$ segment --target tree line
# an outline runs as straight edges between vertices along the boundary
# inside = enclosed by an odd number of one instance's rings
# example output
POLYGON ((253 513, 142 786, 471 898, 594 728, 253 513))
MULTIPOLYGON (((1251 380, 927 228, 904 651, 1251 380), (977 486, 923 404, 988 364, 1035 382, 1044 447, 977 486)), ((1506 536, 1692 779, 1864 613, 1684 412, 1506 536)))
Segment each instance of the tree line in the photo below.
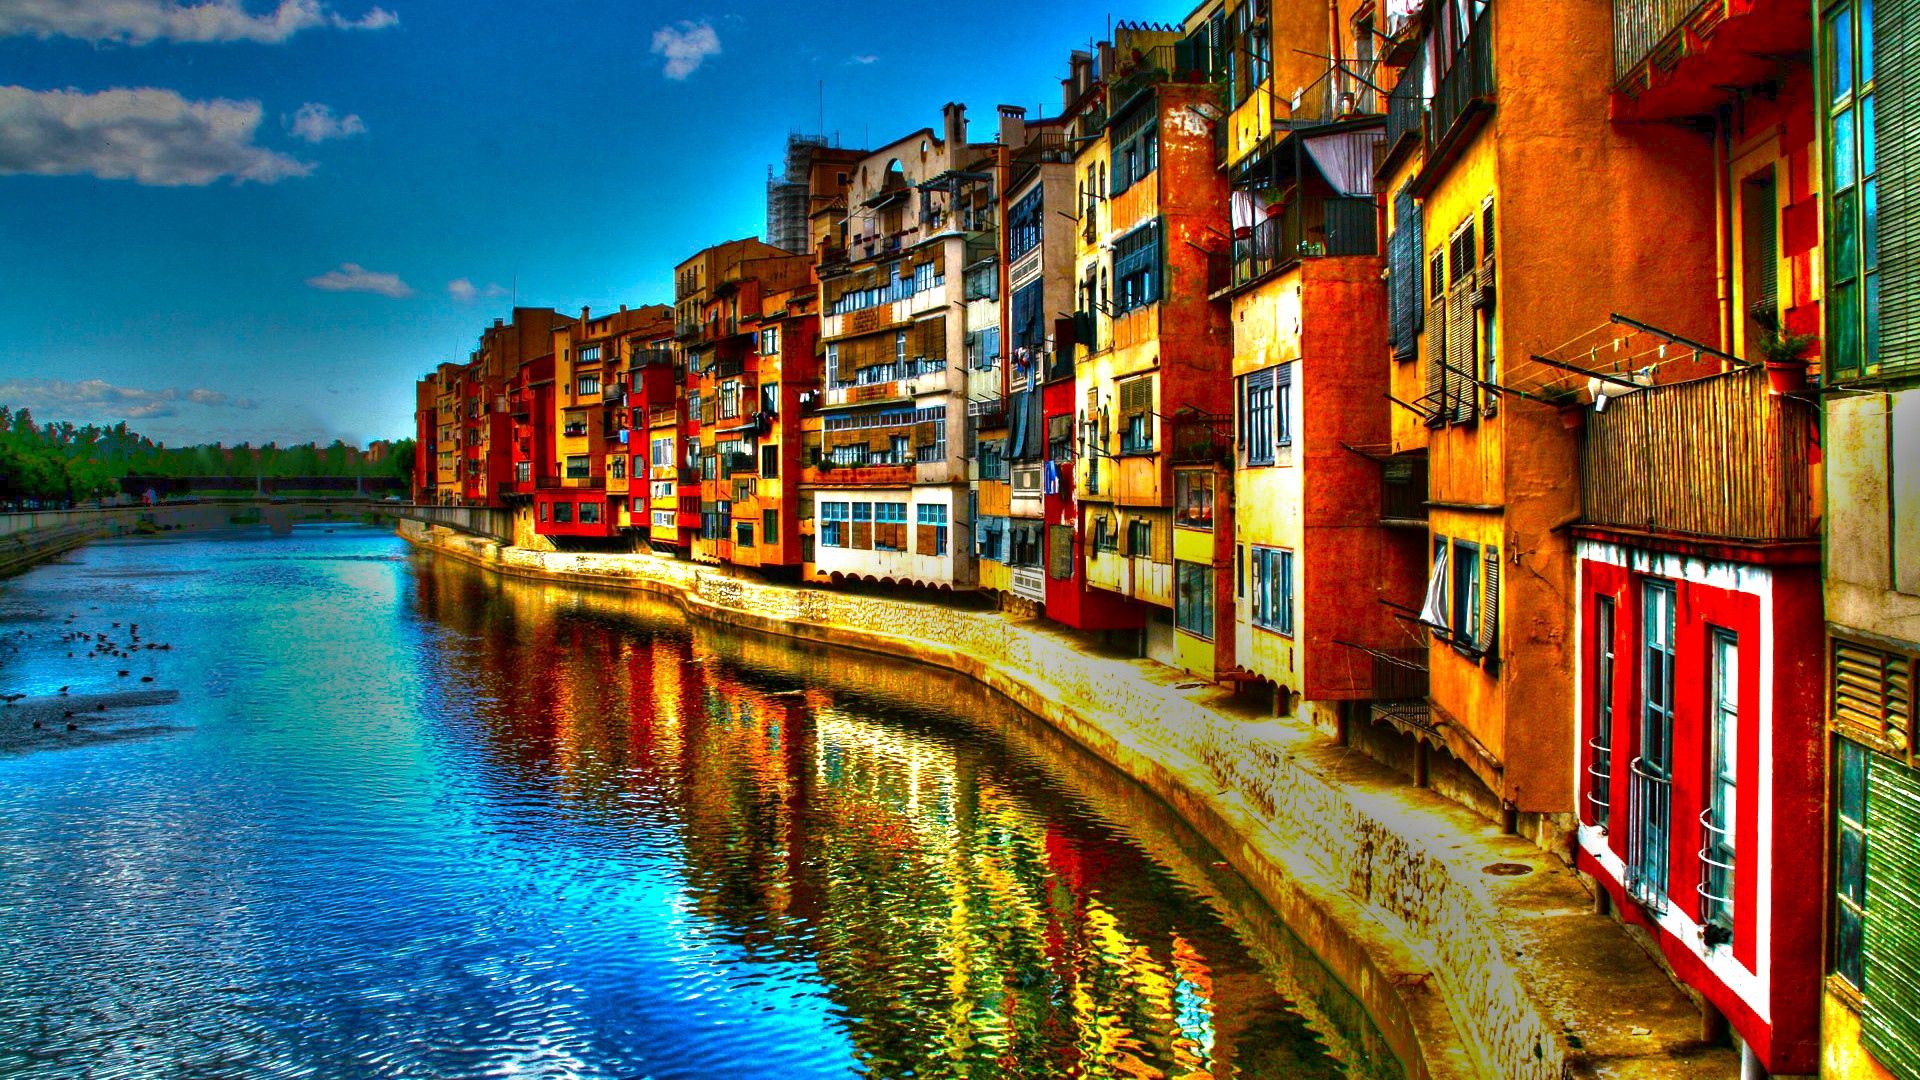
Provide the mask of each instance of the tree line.
POLYGON ((27 408, 13 410, 0 405, 0 504, 58 506, 118 495, 125 476, 180 478, 209 476, 262 477, 409 477, 413 463, 413 439, 396 440, 378 457, 338 440, 324 447, 308 443, 285 446, 217 443, 170 447, 132 431, 124 421, 111 426, 57 421, 37 424, 27 408))

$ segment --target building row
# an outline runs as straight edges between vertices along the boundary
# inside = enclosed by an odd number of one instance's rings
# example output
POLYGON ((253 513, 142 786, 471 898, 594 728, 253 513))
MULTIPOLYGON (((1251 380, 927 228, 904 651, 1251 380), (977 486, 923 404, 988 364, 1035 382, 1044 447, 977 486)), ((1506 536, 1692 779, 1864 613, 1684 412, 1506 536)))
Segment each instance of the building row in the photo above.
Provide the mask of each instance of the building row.
POLYGON ((1176 24, 1120 23, 1093 49, 1071 52, 1056 116, 1001 105, 984 133, 953 103, 930 126, 866 149, 795 137, 768 192, 769 234, 709 246, 675 266, 672 302, 574 314, 520 307, 418 383, 417 500, 511 508, 524 545, 643 550, 798 582, 974 594, 1267 701, 1568 858, 1699 999, 1711 1034, 1736 1040, 1753 1074, 1920 1077, 1920 772, 1916 772, 1916 662, 1920 660, 1920 0, 1568 0, 1209 0, 1176 24))

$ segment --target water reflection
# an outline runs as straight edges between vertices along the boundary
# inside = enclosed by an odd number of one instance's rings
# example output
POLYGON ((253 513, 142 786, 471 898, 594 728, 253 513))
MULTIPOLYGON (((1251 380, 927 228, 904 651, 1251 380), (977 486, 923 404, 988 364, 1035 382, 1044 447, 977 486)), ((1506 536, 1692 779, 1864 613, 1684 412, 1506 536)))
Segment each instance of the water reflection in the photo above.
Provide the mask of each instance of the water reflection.
MULTIPOLYGON (((62 1076, 949 1076, 1391 1076, 1399 1071, 1353 1001, 1167 808, 968 682, 904 664, 691 625, 661 601, 499 580, 460 565, 405 555, 395 539, 366 529, 97 546, 0 587, 0 623, 135 621, 176 648, 151 660, 158 685, 182 690, 163 720, 184 729, 170 737, 0 760, 0 1075, 62 1076)), ((0 683, 32 692, 83 680, 59 651, 25 639, 0 661, 0 683)))

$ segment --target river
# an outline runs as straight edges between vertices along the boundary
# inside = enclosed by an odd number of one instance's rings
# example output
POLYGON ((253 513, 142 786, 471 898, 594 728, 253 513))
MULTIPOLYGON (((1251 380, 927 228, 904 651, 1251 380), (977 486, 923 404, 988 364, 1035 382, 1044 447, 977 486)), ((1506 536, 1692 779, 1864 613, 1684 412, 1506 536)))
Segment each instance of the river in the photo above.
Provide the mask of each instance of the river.
POLYGON ((1396 1077, 1402 1072, 1359 1007, 1211 850, 1161 803, 1038 722, 955 675, 693 623, 660 600, 508 580, 413 552, 387 531, 312 524, 280 538, 259 530, 96 543, 0 585, 0 690, 40 698, 134 690, 178 691, 178 697, 84 723, 65 746, 0 754, 0 1077, 530 1077, 1095 1076, 1396 1077))

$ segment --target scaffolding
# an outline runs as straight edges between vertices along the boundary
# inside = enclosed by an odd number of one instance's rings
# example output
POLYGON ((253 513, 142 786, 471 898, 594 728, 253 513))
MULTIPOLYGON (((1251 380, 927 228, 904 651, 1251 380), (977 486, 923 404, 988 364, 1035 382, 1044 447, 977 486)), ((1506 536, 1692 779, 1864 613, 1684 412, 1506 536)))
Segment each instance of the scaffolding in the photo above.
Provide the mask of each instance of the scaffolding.
POLYGON ((815 153, 832 145, 824 135, 789 133, 783 172, 777 174, 773 165, 768 166, 766 243, 794 252, 805 252, 809 249, 810 173, 815 153))

